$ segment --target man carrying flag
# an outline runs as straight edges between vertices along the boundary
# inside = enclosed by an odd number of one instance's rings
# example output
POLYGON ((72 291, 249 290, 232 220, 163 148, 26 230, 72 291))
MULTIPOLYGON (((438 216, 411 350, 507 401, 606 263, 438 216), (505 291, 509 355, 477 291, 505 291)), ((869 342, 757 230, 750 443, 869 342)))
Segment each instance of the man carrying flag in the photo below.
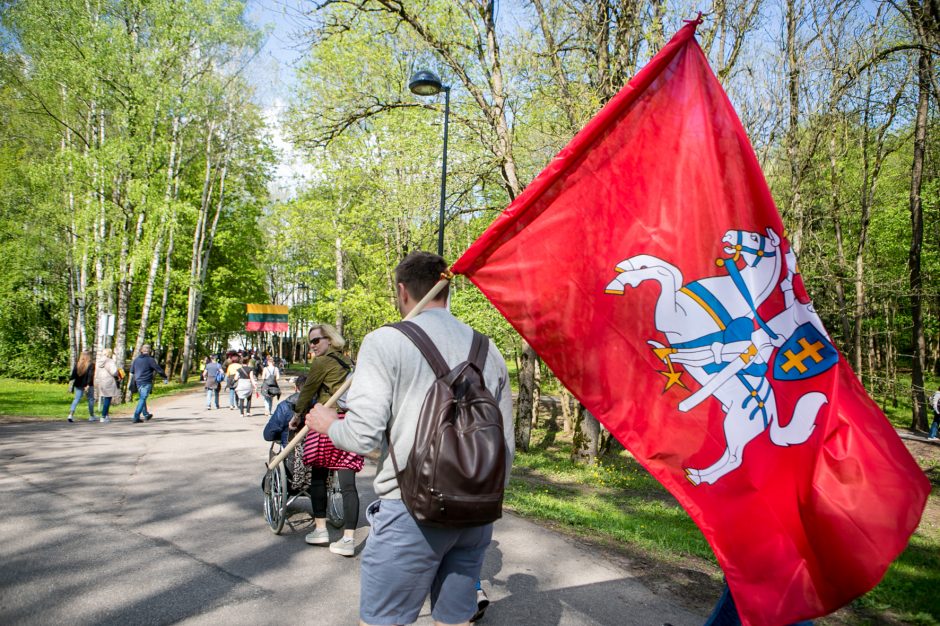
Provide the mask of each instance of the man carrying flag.
POLYGON ((827 614, 874 587, 917 527, 929 490, 928 481, 830 340, 806 293, 784 228, 743 127, 694 38, 695 21, 687 26, 588 124, 452 267, 469 277, 535 349, 569 389, 681 503, 706 536, 723 570, 742 621, 748 624, 786 624, 827 614))

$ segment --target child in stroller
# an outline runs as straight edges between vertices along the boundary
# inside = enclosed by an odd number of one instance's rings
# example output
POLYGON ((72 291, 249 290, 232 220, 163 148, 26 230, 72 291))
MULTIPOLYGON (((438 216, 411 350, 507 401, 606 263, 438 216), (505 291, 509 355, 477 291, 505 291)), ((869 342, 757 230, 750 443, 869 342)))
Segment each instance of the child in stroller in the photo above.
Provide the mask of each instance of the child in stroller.
MULTIPOLYGON (((300 448, 296 448, 274 469, 267 470, 262 482, 262 488, 265 496, 264 505, 265 517, 272 531, 276 534, 280 533, 286 520, 287 509, 298 497, 305 496, 311 499, 311 510, 313 506, 313 498, 309 489, 311 482, 311 468, 303 465, 301 458, 295 452, 300 448)), ((268 458, 269 463, 296 433, 289 426, 300 390, 306 379, 306 375, 299 375, 294 382, 297 391, 277 405, 263 431, 263 436, 266 441, 272 442, 268 458)), ((335 476, 332 472, 327 481, 328 511, 328 521, 335 527, 343 526, 342 494, 335 476)))
MULTIPOLYGON (((267 471, 262 482, 262 488, 265 496, 264 505, 265 518, 274 534, 280 533, 286 520, 288 507, 300 496, 310 497, 309 488, 311 480, 311 470, 303 466, 293 451, 278 466, 267 471)), ((279 404, 271 416, 263 431, 263 439, 272 442, 268 459, 272 459, 288 442, 295 433, 290 430, 289 425, 300 392, 296 392, 279 404)), ((299 391, 305 380, 305 376, 299 375, 295 382, 295 386, 299 391)))

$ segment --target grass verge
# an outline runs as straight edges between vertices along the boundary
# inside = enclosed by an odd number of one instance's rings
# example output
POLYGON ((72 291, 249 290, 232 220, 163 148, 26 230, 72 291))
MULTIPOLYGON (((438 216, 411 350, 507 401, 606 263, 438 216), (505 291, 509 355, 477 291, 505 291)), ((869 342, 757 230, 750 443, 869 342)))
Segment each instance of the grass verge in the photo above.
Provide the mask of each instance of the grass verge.
MULTIPOLYGON (((65 419, 74 395, 69 393, 65 384, 24 381, 0 377, 0 417, 23 417, 43 419, 65 419)), ((203 386, 199 380, 191 380, 184 385, 176 382, 165 385, 158 381, 155 385, 150 397, 155 398, 203 386)), ((121 414, 125 408, 132 410, 136 403, 136 395, 135 402, 118 405, 112 404, 112 414, 121 414)), ((75 411, 78 418, 87 417, 87 404, 84 397, 75 411)))
MULTIPOLYGON (((705 612, 717 599, 721 584, 721 571, 706 541, 691 519, 669 493, 626 452, 610 455, 591 466, 574 463, 569 459, 570 442, 559 436, 553 441, 542 431, 533 431, 532 440, 544 442, 517 454, 505 502, 508 508, 527 517, 546 522, 554 527, 646 563, 652 562, 659 578, 684 577, 683 571, 704 573, 704 587, 693 597, 684 596, 689 606, 705 612)), ((874 590, 829 617, 818 620, 818 624, 940 624, 940 516, 940 496, 937 492, 940 475, 940 447, 920 442, 925 454, 914 454, 935 486, 921 524, 904 553, 893 563, 883 580, 874 590)), ((662 586, 671 592, 686 586, 667 582, 662 586)))

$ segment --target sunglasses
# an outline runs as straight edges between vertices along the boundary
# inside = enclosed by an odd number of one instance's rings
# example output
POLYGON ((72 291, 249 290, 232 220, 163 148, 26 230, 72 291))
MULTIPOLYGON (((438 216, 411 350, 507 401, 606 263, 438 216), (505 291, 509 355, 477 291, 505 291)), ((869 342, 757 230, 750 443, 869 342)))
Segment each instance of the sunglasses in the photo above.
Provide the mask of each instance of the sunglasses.
POLYGON ((322 340, 327 339, 324 337, 314 337, 309 339, 310 346, 311 345, 316 345, 322 340))

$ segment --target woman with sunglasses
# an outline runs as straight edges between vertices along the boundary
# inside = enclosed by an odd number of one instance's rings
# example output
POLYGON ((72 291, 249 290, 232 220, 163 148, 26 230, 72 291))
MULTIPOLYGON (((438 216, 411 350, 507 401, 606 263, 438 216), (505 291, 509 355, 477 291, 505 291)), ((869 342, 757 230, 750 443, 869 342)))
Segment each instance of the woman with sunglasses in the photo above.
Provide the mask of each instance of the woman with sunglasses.
MULTIPOLYGON (((311 497, 313 504, 316 529, 304 538, 311 545, 329 545, 332 553, 350 557, 356 552, 354 535, 359 517, 359 498, 355 482, 355 474, 363 468, 363 456, 335 448, 329 438, 311 431, 304 441, 304 463, 312 467, 311 497), (344 535, 338 541, 331 543, 326 523, 327 511, 327 481, 329 470, 336 470, 343 498, 344 522, 344 535)), ((299 429, 309 409, 316 403, 325 403, 342 385, 352 370, 354 364, 340 352, 345 345, 345 341, 335 328, 328 324, 320 324, 312 327, 308 334, 309 344, 314 357, 305 382, 300 392, 291 424, 292 429, 299 429)))

